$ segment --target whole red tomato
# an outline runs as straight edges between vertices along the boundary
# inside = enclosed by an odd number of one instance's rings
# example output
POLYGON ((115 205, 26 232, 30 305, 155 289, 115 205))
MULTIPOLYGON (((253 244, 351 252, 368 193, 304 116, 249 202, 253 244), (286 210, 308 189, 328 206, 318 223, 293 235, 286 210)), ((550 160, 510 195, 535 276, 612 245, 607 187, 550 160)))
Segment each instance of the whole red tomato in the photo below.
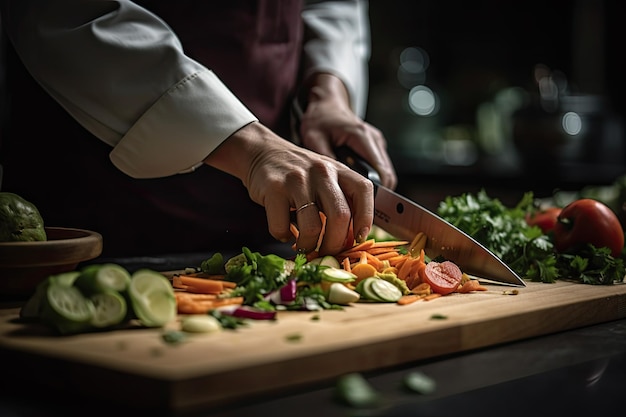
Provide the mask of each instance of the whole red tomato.
POLYGON ((546 234, 553 230, 557 222, 558 217, 562 210, 561 208, 557 207, 549 207, 551 208, 542 209, 535 212, 526 216, 526 222, 531 226, 537 226, 541 228, 544 234, 546 234))
POLYGON ((598 248, 607 247, 611 250, 612 256, 616 257, 620 256, 624 245, 624 233, 621 225, 615 213, 606 205, 596 200, 586 198, 574 201, 562 209, 554 229, 554 237, 555 249, 560 252, 573 250, 582 245, 591 244, 598 248))

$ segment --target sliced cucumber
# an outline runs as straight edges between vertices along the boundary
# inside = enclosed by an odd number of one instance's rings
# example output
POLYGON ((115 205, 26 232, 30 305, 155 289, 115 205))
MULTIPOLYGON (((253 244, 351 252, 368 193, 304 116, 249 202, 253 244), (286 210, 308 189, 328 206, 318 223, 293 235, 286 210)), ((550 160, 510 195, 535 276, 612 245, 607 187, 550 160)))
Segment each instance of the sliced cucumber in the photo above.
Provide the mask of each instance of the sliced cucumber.
POLYGON ((45 293, 45 297, 42 303, 41 312, 41 316, 42 320, 51 324, 62 334, 74 333, 84 331, 90 328, 90 322, 95 312, 95 308, 92 301, 83 296, 83 295, 77 287, 48 283, 45 293))
POLYGON ((126 318, 127 310, 127 304, 125 299, 120 293, 113 291, 107 291, 92 295, 90 298, 94 305, 95 311, 91 321, 91 325, 97 328, 104 328, 114 326, 120 323, 126 318))
POLYGON ((148 327, 161 327, 171 321, 176 317, 177 309, 174 291, 168 279, 158 272, 148 269, 142 269, 133 273, 128 290, 128 294, 131 301, 133 311, 141 323, 148 327))
POLYGON ((27 319, 35 319, 39 318, 44 300, 46 296, 47 289, 50 284, 56 284, 64 286, 72 286, 79 273, 78 271, 70 271, 48 276, 48 278, 37 285, 34 293, 27 300, 20 310, 20 318, 27 319))
POLYGON ((373 407, 380 404, 382 400, 381 394, 359 373, 350 373, 340 377, 336 383, 335 392, 335 396, 337 400, 352 407, 361 408, 366 408, 373 407))
POLYGON ((378 297, 380 301, 385 302, 397 302, 403 295, 401 290, 393 284, 385 280, 376 278, 372 280, 369 289, 378 297))
POLYGON ((330 255, 327 255, 322 257, 319 264, 321 265, 339 269, 341 266, 339 262, 335 257, 330 255))
POLYGON ((329 282, 335 282, 346 283, 354 281, 356 279, 356 275, 355 275, 350 272, 340 268, 331 267, 327 267, 321 270, 322 279, 329 282))
POLYGON ((74 285, 75 281, 80 274, 80 271, 70 271, 57 274, 49 276, 48 278, 52 283, 61 285, 70 286, 74 285))
POLYGON ((364 299, 379 302, 397 302, 402 295, 402 292, 393 284, 383 279, 375 277, 370 277, 361 281, 357 284, 356 291, 360 293, 364 299))
POLYGON ((38 284, 36 288, 34 293, 29 297, 20 310, 19 316, 23 319, 38 319, 40 315, 42 305, 46 296, 46 292, 49 282, 46 280, 38 284))
POLYGON ((112 290, 113 291, 122 292, 126 291, 130 283, 131 274, 125 268, 117 264, 111 263, 97 264, 87 266, 81 271, 74 284, 85 294, 89 296, 93 294, 112 290))
POLYGON ((341 268, 341 266, 339 262, 334 256, 330 255, 324 255, 326 256, 321 256, 313 259, 308 262, 309 264, 313 264, 331 267, 334 268, 341 268))
POLYGON ((364 299, 372 301, 383 302, 371 288, 372 283, 380 278, 369 277, 371 278, 366 278, 359 282, 357 289, 364 299))

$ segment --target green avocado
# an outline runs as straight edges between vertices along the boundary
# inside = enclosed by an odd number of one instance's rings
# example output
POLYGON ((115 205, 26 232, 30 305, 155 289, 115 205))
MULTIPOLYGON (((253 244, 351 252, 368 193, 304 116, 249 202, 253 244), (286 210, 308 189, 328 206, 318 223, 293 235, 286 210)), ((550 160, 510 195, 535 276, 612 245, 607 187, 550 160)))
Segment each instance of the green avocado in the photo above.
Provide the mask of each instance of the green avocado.
POLYGON ((35 205, 16 194, 8 192, 0 192, 0 242, 33 241, 46 241, 47 237, 45 232, 43 219, 35 205))

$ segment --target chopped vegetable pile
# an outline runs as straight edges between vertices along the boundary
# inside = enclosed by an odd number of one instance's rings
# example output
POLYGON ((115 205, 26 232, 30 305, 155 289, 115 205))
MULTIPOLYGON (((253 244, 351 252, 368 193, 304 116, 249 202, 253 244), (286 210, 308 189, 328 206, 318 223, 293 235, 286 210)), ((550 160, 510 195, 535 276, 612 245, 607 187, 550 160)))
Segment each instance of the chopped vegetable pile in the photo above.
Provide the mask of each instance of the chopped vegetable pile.
POLYGON ((273 254, 263 255, 244 247, 241 253, 225 260, 219 252, 201 263, 200 267, 172 277, 179 314, 203 314, 217 311, 221 314, 248 319, 275 319, 277 311, 286 310, 313 311, 331 309, 340 309, 355 302, 395 303, 399 305, 406 305, 420 300, 426 301, 455 292, 464 293, 487 290, 479 282, 462 273, 454 263, 445 260, 437 261, 427 259, 424 252, 426 237, 423 233, 418 233, 412 242, 405 241, 369 239, 334 256, 318 256, 316 251, 309 255, 299 254, 290 260, 273 254))

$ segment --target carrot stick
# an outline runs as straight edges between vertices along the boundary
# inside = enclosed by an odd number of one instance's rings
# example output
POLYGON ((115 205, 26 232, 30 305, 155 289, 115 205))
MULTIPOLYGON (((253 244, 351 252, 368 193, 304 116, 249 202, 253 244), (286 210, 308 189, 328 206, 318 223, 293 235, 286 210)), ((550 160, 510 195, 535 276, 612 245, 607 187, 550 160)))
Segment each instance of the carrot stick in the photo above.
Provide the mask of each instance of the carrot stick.
POLYGON ((374 239, 369 239, 346 250, 341 253, 340 256, 348 256, 352 253, 357 252, 371 248, 374 245, 375 241, 374 239))
POLYGON ((399 278, 405 281, 408 277, 409 273, 414 262, 416 262, 415 258, 407 257, 407 258, 399 269, 398 274, 398 278, 399 278))
POLYGON ((359 257, 359 263, 366 264, 368 263, 367 254, 367 252, 365 251, 361 251, 359 257))
POLYGON ((397 252, 396 248, 394 247, 373 247, 367 250, 370 254, 374 255, 378 255, 387 253, 392 252, 397 252))
POLYGON ((217 307, 221 306, 237 304, 241 304, 244 302, 244 298, 239 296, 238 297, 234 297, 218 298, 217 299, 213 301, 213 305, 217 307))
POLYGON ((474 291, 485 291, 488 289, 487 288, 481 285, 479 281, 473 279, 468 281, 462 285, 457 289, 457 292, 462 293, 468 293, 474 291))
POLYGON ((395 266, 399 268, 400 268, 402 263, 406 261, 407 257, 406 255, 400 255, 392 257, 388 259, 387 259, 391 266, 395 266))
POLYGON ((213 300, 217 299, 217 294, 209 294, 193 293, 177 291, 175 295, 176 300, 184 302, 189 301, 200 301, 213 300))
POLYGON ((425 296, 424 299, 425 301, 429 301, 436 298, 441 297, 442 295, 438 293, 432 293, 432 294, 425 296))
POLYGON ((431 288, 429 284, 425 282, 423 282, 411 289, 411 293, 419 295, 429 295, 432 293, 431 288))
POLYGON ((190 292, 214 294, 218 294, 222 292, 226 288, 234 288, 236 284, 228 281, 220 280, 207 279, 180 275, 179 277, 182 284, 187 286, 186 290, 190 292))
MULTIPOLYGON (((374 256, 380 260, 390 260, 399 255, 399 253, 398 252, 394 250, 395 251, 390 251, 383 253, 377 254, 374 256)), ((370 251, 367 252, 371 253, 370 251)))
POLYGON ((211 310, 211 307, 209 307, 195 303, 189 302, 184 303, 177 303, 177 310, 178 314, 204 314, 211 310))
POLYGON ((405 245, 409 243, 408 241, 377 241, 371 246, 376 248, 387 247, 396 247, 405 245))
POLYGON ((401 299, 398 299, 397 304, 402 305, 406 305, 411 304, 417 301, 421 300, 425 298, 425 296, 416 294, 411 294, 407 295, 404 295, 399 298, 401 299))
POLYGON ((213 300, 197 300, 193 301, 189 299, 181 299, 177 304, 177 310, 179 314, 204 314, 218 307, 235 304, 243 304, 243 297, 230 297, 228 298, 217 298, 213 300))
POLYGON ((368 251, 364 252, 366 255, 366 262, 373 266, 378 270, 381 270, 383 263, 379 258, 373 255, 372 256, 368 251))
POLYGON ((173 288, 180 289, 186 289, 187 287, 187 285, 183 284, 181 279, 180 276, 176 276, 176 275, 172 277, 172 284, 173 288))
POLYGON ((294 223, 290 223, 290 230, 293 236, 297 239, 299 235, 299 231, 294 223))
POLYGON ((351 272, 352 267, 351 269, 350 259, 349 257, 345 257, 342 262, 343 269, 349 272, 351 272))
POLYGON ((410 290, 415 287, 421 283, 421 280, 418 275, 412 272, 409 272, 408 276, 406 277, 405 282, 407 286, 410 290))

